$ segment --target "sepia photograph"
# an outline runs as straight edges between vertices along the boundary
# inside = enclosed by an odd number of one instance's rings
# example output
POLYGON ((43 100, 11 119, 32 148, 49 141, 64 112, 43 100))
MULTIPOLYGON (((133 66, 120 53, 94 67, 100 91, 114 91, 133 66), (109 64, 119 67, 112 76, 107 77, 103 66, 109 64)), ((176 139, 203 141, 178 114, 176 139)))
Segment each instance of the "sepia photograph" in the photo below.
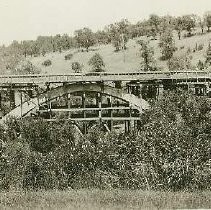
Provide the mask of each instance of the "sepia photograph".
POLYGON ((0 209, 9 210, 52 210, 118 210, 145 209, 149 210, 174 209, 211 209, 211 0, 0 0, 0 174, 0 209))

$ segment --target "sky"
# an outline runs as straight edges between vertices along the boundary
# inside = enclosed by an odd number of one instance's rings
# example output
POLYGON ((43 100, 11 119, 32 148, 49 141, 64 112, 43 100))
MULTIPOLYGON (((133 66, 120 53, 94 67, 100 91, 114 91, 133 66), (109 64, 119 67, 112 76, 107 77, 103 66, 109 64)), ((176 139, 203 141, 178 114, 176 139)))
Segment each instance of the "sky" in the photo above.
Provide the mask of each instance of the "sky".
POLYGON ((54 35, 59 33, 62 34, 66 33, 72 35, 74 31, 83 27, 88 27, 95 31, 99 29, 103 29, 105 25, 118 21, 126 17, 130 22, 134 23, 140 20, 146 19, 150 14, 167 15, 176 15, 191 14, 193 13, 201 15, 206 11, 211 9, 211 0, 0 0, 0 44, 8 44, 14 40, 27 40, 34 39, 39 35, 54 35))

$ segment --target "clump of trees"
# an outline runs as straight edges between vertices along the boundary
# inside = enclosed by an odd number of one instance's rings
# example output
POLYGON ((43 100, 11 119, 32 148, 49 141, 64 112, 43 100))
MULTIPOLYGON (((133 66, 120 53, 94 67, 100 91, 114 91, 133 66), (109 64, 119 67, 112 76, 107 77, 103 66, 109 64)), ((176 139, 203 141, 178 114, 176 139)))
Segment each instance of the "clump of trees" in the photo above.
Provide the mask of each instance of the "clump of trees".
POLYGON ((95 53, 97 54, 93 55, 93 57, 91 57, 88 63, 92 68, 92 71, 97 72, 103 72, 104 70, 105 64, 103 60, 103 59, 99 53, 95 53))
POLYGON ((123 21, 117 22, 115 23, 108 26, 107 26, 106 30, 109 36, 109 38, 111 42, 115 48, 115 52, 116 50, 117 52, 122 49, 125 50, 126 48, 126 44, 128 40, 129 36, 129 32, 128 29, 130 25, 129 21, 126 19, 121 20, 123 21))
POLYGON ((31 63, 33 62, 31 62, 27 60, 28 61, 24 61, 18 64, 18 65, 13 71, 14 74, 23 74, 21 75, 28 74, 39 74, 41 71, 41 69, 40 69, 34 65, 31 63))
POLYGON ((94 35, 95 34, 91 31, 92 30, 88 28, 85 28, 75 31, 75 38, 77 42, 77 44, 79 48, 81 47, 86 49, 88 53, 89 47, 93 46, 96 42, 94 35))

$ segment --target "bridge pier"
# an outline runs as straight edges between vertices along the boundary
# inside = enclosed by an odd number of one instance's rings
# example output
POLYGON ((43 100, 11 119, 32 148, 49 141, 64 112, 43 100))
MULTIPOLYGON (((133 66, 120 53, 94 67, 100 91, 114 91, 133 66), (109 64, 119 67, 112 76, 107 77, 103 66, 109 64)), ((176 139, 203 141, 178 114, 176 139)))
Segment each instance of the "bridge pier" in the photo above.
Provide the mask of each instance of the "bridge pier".
POLYGON ((23 95, 22 91, 11 89, 9 93, 10 103, 10 108, 13 109, 17 106, 22 104, 23 100, 23 95))
POLYGON ((206 96, 208 91, 207 92, 207 88, 205 84, 196 84, 195 87, 195 94, 199 96, 206 96))
POLYGON ((114 87, 118 89, 121 89, 122 87, 122 82, 120 81, 114 81, 114 87))
POLYGON ((129 133, 131 129, 131 121, 130 120, 126 120, 125 123, 125 133, 129 133))
POLYGON ((130 94, 132 94, 140 98, 142 98, 141 91, 142 93, 141 89, 142 90, 143 85, 139 83, 132 83, 134 84, 128 83, 127 86, 127 92, 130 94))

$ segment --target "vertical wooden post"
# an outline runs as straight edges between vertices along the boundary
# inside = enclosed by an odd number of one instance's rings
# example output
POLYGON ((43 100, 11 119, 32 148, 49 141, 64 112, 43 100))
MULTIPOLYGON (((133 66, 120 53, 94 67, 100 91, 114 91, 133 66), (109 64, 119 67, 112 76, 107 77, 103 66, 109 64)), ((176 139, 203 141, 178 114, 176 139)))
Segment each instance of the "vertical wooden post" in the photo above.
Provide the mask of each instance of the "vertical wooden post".
MULTIPOLYGON (((82 108, 85 109, 86 105, 86 95, 84 91, 82 94, 82 108)), ((83 123, 83 133, 86 134, 87 134, 87 124, 85 120, 83 123)), ((82 111, 83 115, 84 120, 86 118, 86 114, 85 110, 82 111)))
POLYGON ((112 131, 113 125, 113 120, 112 119, 113 115, 112 102, 112 98, 111 95, 108 99, 108 107, 112 109, 109 110, 109 114, 110 120, 108 123, 109 126, 108 126, 110 130, 111 131, 112 131))
POLYGON ((70 113, 71 104, 70 97, 71 99, 70 94, 67 95, 68 105, 68 111, 69 109, 68 116, 69 120, 71 117, 71 111, 70 113))
MULTIPOLYGON (((85 100, 86 102, 86 95, 84 91, 82 94, 82 108, 85 109, 86 105, 85 100)), ((83 112, 83 118, 86 118, 86 113, 84 109, 83 112)))
POLYGON ((102 122, 102 108, 101 110, 102 106, 102 94, 100 93, 98 93, 98 105, 99 111, 98 116, 100 121, 100 125, 102 122))
POLYGON ((0 109, 2 109, 2 92, 0 90, 0 109))
POLYGON ((20 92, 20 98, 21 102, 20 100, 21 112, 21 119, 23 115, 23 95, 21 90, 20 92))

